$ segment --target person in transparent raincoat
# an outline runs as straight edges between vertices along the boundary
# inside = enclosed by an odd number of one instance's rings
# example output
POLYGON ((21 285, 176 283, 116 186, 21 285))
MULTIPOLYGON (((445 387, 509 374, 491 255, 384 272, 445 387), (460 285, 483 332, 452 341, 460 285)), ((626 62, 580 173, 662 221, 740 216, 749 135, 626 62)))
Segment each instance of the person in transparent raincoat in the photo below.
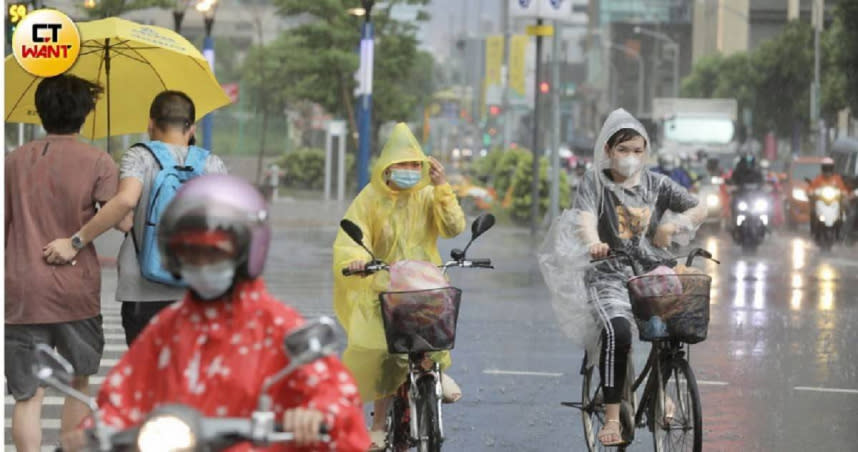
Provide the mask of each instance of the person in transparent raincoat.
POLYGON ((588 366, 598 364, 603 385, 606 405, 606 422, 598 437, 604 445, 623 444, 619 413, 627 362, 635 329, 626 283, 633 273, 625 261, 607 261, 594 265, 589 264, 589 259, 605 257, 611 249, 621 249, 629 253, 643 271, 649 271, 668 255, 664 249, 673 242, 686 244, 705 217, 705 206, 670 178, 645 169, 650 143, 646 130, 634 117, 621 108, 610 113, 603 126, 594 149, 595 163, 579 185, 573 206, 555 220, 538 255, 540 268, 552 296, 552 304, 564 332, 580 346, 587 350, 588 366))
MULTIPOLYGON (((390 264, 405 260, 427 261, 437 265, 442 262, 436 245, 439 237, 450 238, 459 235, 465 229, 465 217, 451 186, 447 183, 443 167, 437 160, 426 157, 415 137, 404 123, 398 123, 380 154, 371 176, 371 183, 362 190, 351 204, 344 216, 359 226, 363 232, 365 245, 381 260, 390 264)), ((342 360, 355 376, 363 401, 375 401, 373 425, 370 433, 375 449, 384 446, 385 417, 391 396, 406 379, 408 371, 408 356, 389 354, 385 338, 378 294, 386 289, 382 281, 390 277, 384 272, 366 278, 342 276, 341 270, 346 267, 360 271, 371 257, 341 230, 334 243, 333 258, 334 288, 334 309, 348 336, 348 345, 342 360)), ((453 402, 461 398, 461 390, 445 373, 442 378, 443 397, 446 402, 453 402)), ((433 352, 429 356, 445 370, 451 365, 450 352, 433 352)))

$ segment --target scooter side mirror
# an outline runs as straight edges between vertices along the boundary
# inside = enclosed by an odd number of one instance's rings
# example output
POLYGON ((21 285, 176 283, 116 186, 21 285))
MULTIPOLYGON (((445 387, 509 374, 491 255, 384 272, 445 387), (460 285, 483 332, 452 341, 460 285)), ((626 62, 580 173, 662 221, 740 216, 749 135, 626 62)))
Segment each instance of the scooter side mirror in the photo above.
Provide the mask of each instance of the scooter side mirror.
POLYGON ((35 362, 33 368, 34 375, 41 381, 53 379, 65 385, 71 385, 73 376, 73 366, 52 348, 45 344, 37 344, 34 353, 35 362))
POLYGON ((336 322, 330 317, 324 316, 315 320, 311 320, 289 332, 284 339, 284 349, 290 360, 289 365, 278 373, 267 378, 262 387, 258 404, 258 411, 267 411, 271 409, 272 399, 266 394, 269 388, 299 367, 326 356, 335 354, 339 343, 336 322))
POLYGON ((339 343, 337 335, 337 329, 335 321, 329 317, 323 316, 316 320, 310 321, 290 332, 284 339, 284 347, 292 363, 296 365, 302 365, 328 355, 334 354, 339 343))

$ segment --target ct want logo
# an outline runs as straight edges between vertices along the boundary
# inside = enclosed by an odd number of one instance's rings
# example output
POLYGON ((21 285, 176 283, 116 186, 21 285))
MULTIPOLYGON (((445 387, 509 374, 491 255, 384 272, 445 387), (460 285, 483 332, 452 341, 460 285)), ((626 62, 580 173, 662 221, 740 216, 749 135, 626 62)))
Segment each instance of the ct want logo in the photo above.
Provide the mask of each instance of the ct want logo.
POLYGON ((74 64, 79 55, 81 47, 80 35, 77 28, 71 19, 60 11, 44 9, 30 13, 20 22, 13 35, 12 49, 16 60, 24 70, 38 77, 51 77, 64 73, 74 64))

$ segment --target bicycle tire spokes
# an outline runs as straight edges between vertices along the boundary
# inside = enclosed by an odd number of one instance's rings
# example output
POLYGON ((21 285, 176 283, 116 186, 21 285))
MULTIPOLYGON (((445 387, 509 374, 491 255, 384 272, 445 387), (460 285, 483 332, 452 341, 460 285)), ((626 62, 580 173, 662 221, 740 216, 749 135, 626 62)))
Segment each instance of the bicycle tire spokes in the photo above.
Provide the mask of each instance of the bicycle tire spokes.
POLYGON ((702 424, 699 395, 693 374, 685 359, 666 361, 658 378, 660 385, 653 408, 654 440, 656 451, 688 451, 699 452, 702 448, 702 424))

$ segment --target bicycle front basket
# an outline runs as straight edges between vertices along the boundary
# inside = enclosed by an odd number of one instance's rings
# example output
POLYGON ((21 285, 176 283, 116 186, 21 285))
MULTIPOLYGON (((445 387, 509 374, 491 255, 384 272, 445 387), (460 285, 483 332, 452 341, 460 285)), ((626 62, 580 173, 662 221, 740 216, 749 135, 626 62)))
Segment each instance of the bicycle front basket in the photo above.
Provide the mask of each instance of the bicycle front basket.
MULTIPOLYGON (((657 289, 650 295, 641 295, 641 291, 629 291, 631 306, 639 331, 640 340, 651 341, 672 338, 691 344, 705 340, 708 332, 711 277, 704 274, 679 274, 672 276, 681 282, 681 293, 660 293, 657 289)), ((638 286, 646 285, 648 276, 634 278, 638 286)), ((651 283, 654 287, 660 282, 654 278, 651 283)))
POLYGON ((380 294, 380 303, 388 350, 391 354, 416 353, 449 350, 454 348, 457 320, 462 291, 454 286, 428 290, 395 292, 384 292, 380 294))

